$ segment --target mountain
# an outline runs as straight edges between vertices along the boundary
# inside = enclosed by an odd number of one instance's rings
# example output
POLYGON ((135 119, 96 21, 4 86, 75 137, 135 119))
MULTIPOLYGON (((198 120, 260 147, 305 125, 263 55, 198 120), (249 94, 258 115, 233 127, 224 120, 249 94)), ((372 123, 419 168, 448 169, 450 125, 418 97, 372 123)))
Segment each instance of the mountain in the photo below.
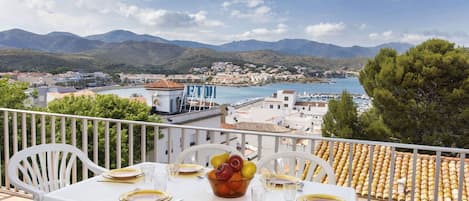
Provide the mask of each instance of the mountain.
POLYGON ((162 38, 145 34, 141 34, 141 35, 128 31, 124 30, 115 30, 103 34, 93 35, 85 37, 86 38, 92 40, 97 40, 108 43, 118 43, 128 41, 144 41, 162 43, 168 43, 168 41, 162 38))
POLYGON ((390 43, 381 45, 374 47, 363 47, 359 46, 345 47, 301 39, 285 39, 274 42, 267 42, 254 40, 236 41, 221 45, 219 50, 232 52, 245 51, 270 50, 290 55, 294 55, 313 56, 331 58, 342 58, 365 57, 373 57, 378 52, 380 48, 385 47, 397 48, 398 52, 402 52, 413 46, 411 44, 401 43, 390 43))
POLYGON ((226 52, 243 52, 250 51, 269 50, 289 55, 304 56, 312 56, 328 58, 344 58, 367 57, 373 57, 378 52, 380 48, 386 47, 393 48, 402 53, 413 45, 402 43, 389 43, 380 45, 373 47, 363 47, 359 46, 345 47, 301 39, 285 39, 273 42, 260 41, 254 40, 236 41, 220 45, 211 45, 193 41, 175 40, 170 41, 159 37, 145 34, 138 34, 124 30, 116 30, 101 34, 83 37, 67 32, 54 32, 44 35, 37 34, 18 29, 13 29, 6 31, 0 32, 0 49, 13 48, 28 49, 60 53, 76 53, 100 48, 109 43, 121 43, 130 41, 160 43, 171 44, 186 48, 202 48, 226 52))
POLYGON ((177 45, 182 47, 193 48, 202 48, 215 50, 219 50, 219 47, 215 45, 206 44, 192 41, 176 40, 170 41, 171 44, 177 45))
POLYGON ((176 45, 161 43, 157 43, 141 41, 127 41, 120 43, 110 43, 106 44, 99 48, 85 52, 82 52, 85 54, 106 62, 109 63, 126 63, 126 64, 139 66, 150 65, 163 64, 164 62, 177 57, 182 54, 186 49, 176 45))
POLYGON ((94 40, 88 40, 70 33, 58 32, 53 32, 46 35, 42 35, 33 33, 18 29, 14 29, 0 32, 0 46, 12 48, 27 49, 37 50, 49 52, 74 53, 94 49, 104 44, 103 42, 94 40))

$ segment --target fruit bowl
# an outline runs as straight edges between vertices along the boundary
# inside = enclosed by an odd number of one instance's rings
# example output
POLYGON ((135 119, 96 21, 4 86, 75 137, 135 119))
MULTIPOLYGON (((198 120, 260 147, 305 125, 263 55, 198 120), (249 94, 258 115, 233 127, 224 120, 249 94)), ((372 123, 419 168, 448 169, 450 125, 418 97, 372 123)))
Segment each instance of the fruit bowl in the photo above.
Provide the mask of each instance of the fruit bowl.
POLYGON ((213 192, 216 196, 224 198, 237 198, 243 196, 244 196, 252 178, 245 178, 241 177, 237 178, 232 178, 228 180, 220 180, 215 178, 209 174, 207 176, 213 192))

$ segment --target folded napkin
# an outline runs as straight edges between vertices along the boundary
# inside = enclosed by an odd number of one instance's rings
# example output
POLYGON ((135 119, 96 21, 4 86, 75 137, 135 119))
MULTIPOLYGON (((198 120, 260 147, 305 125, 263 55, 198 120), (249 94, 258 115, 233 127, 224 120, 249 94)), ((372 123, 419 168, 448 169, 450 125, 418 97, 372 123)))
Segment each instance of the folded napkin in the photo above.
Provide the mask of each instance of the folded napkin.
POLYGON ((182 178, 191 178, 200 176, 204 176, 204 171, 199 171, 199 172, 183 173, 179 172, 177 175, 177 177, 182 178))
POLYGON ((136 183, 142 180, 143 176, 133 177, 135 178, 123 179, 113 179, 113 178, 102 175, 98 180, 98 182, 102 182, 119 183, 126 183, 131 184, 136 183))

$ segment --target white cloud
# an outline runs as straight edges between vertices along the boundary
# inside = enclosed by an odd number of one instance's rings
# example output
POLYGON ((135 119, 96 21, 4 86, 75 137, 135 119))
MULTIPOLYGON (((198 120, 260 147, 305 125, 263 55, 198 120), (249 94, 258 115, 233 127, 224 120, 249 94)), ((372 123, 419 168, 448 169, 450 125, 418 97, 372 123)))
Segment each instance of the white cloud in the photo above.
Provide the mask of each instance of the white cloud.
POLYGON ((371 33, 367 36, 372 40, 375 40, 384 41, 384 42, 392 40, 396 38, 396 37, 393 32, 394 31, 389 30, 381 33, 371 33))
POLYGON ((252 8, 256 7, 260 5, 263 5, 264 4, 264 0, 248 0, 246 4, 248 6, 246 7, 252 8))
POLYGON ((157 9, 141 8, 134 5, 130 5, 119 3, 118 13, 126 17, 131 18, 135 18, 141 23, 145 25, 163 27, 175 28, 180 27, 203 26, 220 26, 224 24, 219 21, 206 19, 207 12, 203 11, 198 12, 193 14, 184 12, 170 11, 162 9, 157 9))
POLYGON ((405 33, 407 34, 403 34, 400 39, 400 42, 410 43, 413 44, 417 44, 422 42, 431 38, 443 38, 445 37, 431 35, 417 34, 413 34, 405 33))
POLYGON ((227 1, 226 1, 222 3, 222 7, 226 9, 227 8, 230 6, 231 6, 232 3, 227 1))
POLYGON ((314 37, 314 38, 318 38, 326 36, 336 35, 344 30, 345 30, 346 27, 344 23, 343 22, 335 23, 325 23, 321 22, 321 23, 313 25, 310 25, 305 28, 305 32, 310 35, 314 37))
POLYGON ((240 39, 251 39, 260 37, 261 38, 265 40, 271 40, 278 39, 283 36, 283 34, 287 33, 288 31, 288 26, 284 24, 279 24, 274 28, 270 29, 266 28, 256 28, 238 35, 235 35, 234 38, 239 40, 240 39))
POLYGON ((361 24, 358 26, 359 30, 363 30, 367 28, 367 24, 363 24, 365 23, 361 24))
POLYGON ((261 6, 252 10, 248 10, 244 12, 239 11, 241 10, 236 10, 236 9, 231 12, 231 16, 241 19, 247 19, 252 21, 263 22, 270 21, 271 19, 270 15, 271 13, 271 8, 267 6, 261 6))
POLYGON ((225 1, 222 3, 222 7, 225 8, 227 8, 233 5, 242 5, 248 8, 254 8, 265 4, 264 0, 232 0, 230 1, 225 1))

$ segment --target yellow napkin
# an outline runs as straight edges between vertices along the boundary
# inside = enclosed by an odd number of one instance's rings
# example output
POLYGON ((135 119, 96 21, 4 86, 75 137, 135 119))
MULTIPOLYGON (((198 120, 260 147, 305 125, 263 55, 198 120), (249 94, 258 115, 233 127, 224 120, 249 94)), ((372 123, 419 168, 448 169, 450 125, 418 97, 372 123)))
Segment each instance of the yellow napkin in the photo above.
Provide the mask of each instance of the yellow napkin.
POLYGON ((115 179, 103 176, 100 176, 102 177, 98 179, 98 182, 102 182, 119 183, 127 183, 131 184, 136 183, 142 180, 143 178, 143 176, 139 176, 134 178, 126 179, 115 179))
POLYGON ((178 172, 177 177, 182 178, 191 178, 199 176, 203 176, 204 175, 204 171, 197 171, 199 172, 183 173, 179 173, 178 172))

